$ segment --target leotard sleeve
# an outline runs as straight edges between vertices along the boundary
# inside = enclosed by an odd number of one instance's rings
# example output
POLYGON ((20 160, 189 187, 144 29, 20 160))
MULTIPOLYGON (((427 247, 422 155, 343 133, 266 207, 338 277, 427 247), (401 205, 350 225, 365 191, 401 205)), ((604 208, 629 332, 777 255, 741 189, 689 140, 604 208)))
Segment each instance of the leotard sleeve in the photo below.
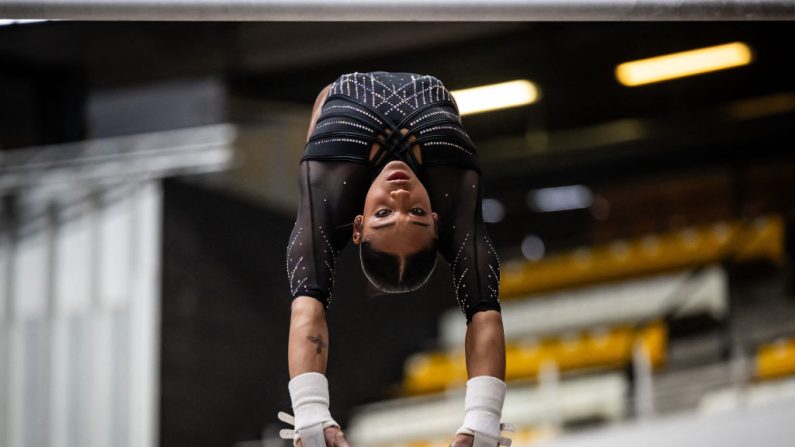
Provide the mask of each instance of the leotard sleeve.
POLYGON ((353 218, 362 211, 364 200, 369 184, 369 173, 365 165, 340 161, 323 161, 305 160, 300 163, 299 174, 300 196, 296 220, 287 246, 286 259, 287 276, 292 297, 311 296, 321 301, 327 309, 331 301, 335 275, 336 258, 351 238, 353 218))
POLYGON ((422 179, 430 195, 432 208, 439 216, 439 251, 451 267, 455 296, 468 324, 476 312, 488 310, 501 310, 499 295, 500 266, 496 251, 483 222, 481 206, 483 182, 481 176, 476 170, 450 166, 434 166, 426 169, 422 179))

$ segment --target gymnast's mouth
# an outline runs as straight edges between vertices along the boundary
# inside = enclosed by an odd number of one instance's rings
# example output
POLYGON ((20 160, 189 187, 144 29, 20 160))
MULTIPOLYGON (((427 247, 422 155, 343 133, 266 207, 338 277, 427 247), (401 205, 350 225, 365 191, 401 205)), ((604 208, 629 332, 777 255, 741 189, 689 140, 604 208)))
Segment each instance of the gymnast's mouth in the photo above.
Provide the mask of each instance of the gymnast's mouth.
POLYGON ((406 172, 398 170, 394 172, 387 177, 387 181, 405 180, 409 180, 410 178, 408 174, 406 172))

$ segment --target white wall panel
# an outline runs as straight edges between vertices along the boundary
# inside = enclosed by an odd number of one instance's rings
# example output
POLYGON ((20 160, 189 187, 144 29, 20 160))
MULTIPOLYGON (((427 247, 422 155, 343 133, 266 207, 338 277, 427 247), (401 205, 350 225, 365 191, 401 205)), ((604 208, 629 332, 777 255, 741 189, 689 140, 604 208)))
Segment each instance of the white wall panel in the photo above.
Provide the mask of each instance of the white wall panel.
POLYGON ((134 210, 134 259, 133 268, 135 280, 131 286, 132 296, 131 303, 130 338, 136 342, 131 346, 130 360, 135 366, 136 373, 130 375, 130 398, 129 402, 130 414, 130 446, 151 446, 156 444, 158 414, 157 410, 159 354, 158 344, 160 319, 159 308, 159 262, 162 191, 159 183, 151 182, 141 185, 132 197, 134 210))
POLYGON ((25 374, 22 380, 22 392, 24 397, 21 404, 22 416, 22 438, 24 446, 46 446, 49 432, 43 427, 48 427, 48 380, 49 352, 47 348, 48 330, 47 321, 42 318, 29 318, 22 321, 22 358, 25 374))
POLYGON ((53 447, 65 447, 67 428, 67 386, 67 369, 69 362, 73 360, 68 356, 68 327, 65 319, 54 316, 49 322, 50 342, 49 349, 50 364, 48 377, 50 394, 48 404, 49 408, 45 409, 49 416, 46 431, 49 435, 49 445, 53 447))
MULTIPOLYGON (((3 226, 4 215, 0 211, 0 327, 2 327, 10 305, 9 298, 10 287, 9 280, 9 272, 10 264, 9 260, 12 256, 11 249, 12 251, 10 236, 3 226)), ((0 356, 0 367, 2 367, 2 358, 0 356)))
POLYGON ((130 346, 132 341, 129 335, 129 321, 132 314, 128 308, 114 310, 111 315, 111 324, 112 332, 111 336, 112 368, 111 382, 110 386, 111 394, 110 398, 111 406, 109 414, 111 419, 110 426, 111 435, 110 445, 117 447, 126 447, 130 445, 129 440, 130 414, 129 404, 130 396, 130 380, 132 364, 130 357, 131 353, 130 346))
POLYGON ((5 447, 140 447, 156 446, 157 363, 161 192, 157 180, 113 186, 107 185, 96 191, 58 188, 34 189, 17 197, 17 218, 12 226, 0 227, 0 309, 0 446, 5 447))
POLYGON ((14 302, 13 306, 15 310, 14 318, 25 319, 43 317, 47 307, 48 265, 48 243, 46 207, 46 200, 39 197, 34 197, 24 201, 20 205, 20 213, 21 217, 14 232, 17 239, 13 260, 14 265, 11 281, 12 286, 11 295, 14 302))
POLYGON ((9 296, 10 286, 9 280, 10 259, 12 255, 11 239, 6 227, 4 227, 5 215, 5 209, 0 209, 0 255, 0 445, 7 445, 4 438, 8 431, 7 423, 8 419, 9 391, 8 383, 10 366, 9 352, 10 344, 10 300, 9 296))
POLYGON ((159 179, 165 176, 216 171, 231 165, 236 126, 223 124, 210 126, 10 151, 4 155, 0 179, 0 344, 0 447, 154 447, 157 443, 160 224, 162 200, 159 179))
POLYGON ((90 335, 89 341, 91 349, 89 356, 90 369, 87 378, 89 382, 86 386, 90 396, 88 417, 84 422, 88 424, 84 428, 90 435, 88 447, 103 447, 111 445, 110 425, 111 421, 111 385, 113 366, 111 362, 112 358, 110 337, 112 332, 110 315, 102 309, 94 307, 90 315, 89 325, 90 335))
POLYGON ((56 241, 55 254, 56 258, 55 263, 58 267, 54 273, 54 291, 57 310, 63 314, 84 313, 88 311, 90 305, 92 272, 92 258, 90 248, 91 240, 89 210, 89 202, 90 198, 88 190, 57 199, 59 235, 56 241))
POLYGON ((22 346, 21 321, 12 319, 6 324, 7 343, 6 347, 7 359, 6 384, 5 393, 7 399, 5 432, 0 432, 0 440, 4 447, 22 447, 22 430, 24 394, 23 388, 25 373, 23 358, 24 351, 22 346))
POLYGON ((128 185, 105 191, 98 203, 97 214, 99 218, 98 247, 99 288, 98 292, 100 301, 110 306, 118 306, 126 301, 131 281, 130 261, 131 257, 132 222, 131 194, 128 185))
POLYGON ((8 421, 8 412, 7 408, 10 401, 8 381, 10 365, 9 358, 9 340, 10 336, 9 325, 0 319, 0 445, 7 445, 5 437, 8 431, 7 423, 8 421))
POLYGON ((67 324, 68 340, 67 356, 70 360, 67 365, 66 378, 67 387, 66 404, 66 424, 67 432, 65 438, 66 447, 80 447, 89 445, 89 438, 91 427, 90 410, 90 390, 92 385, 90 375, 90 343, 88 321, 88 315, 73 314, 66 317, 67 324))

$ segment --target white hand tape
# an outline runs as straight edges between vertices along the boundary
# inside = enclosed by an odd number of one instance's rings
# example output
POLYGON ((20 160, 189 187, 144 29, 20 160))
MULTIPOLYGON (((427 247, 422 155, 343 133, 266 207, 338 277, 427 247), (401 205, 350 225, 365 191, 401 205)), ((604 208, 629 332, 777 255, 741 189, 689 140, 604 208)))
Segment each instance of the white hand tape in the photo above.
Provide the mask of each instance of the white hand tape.
POLYGON ((468 380, 465 401, 465 415, 463 424, 455 434, 466 434, 474 436, 473 447, 496 447, 500 445, 510 446, 511 440, 500 436, 501 430, 513 431, 513 426, 509 424, 501 424, 500 420, 507 388, 505 382, 495 377, 487 376, 477 376, 468 380))
MULTIPOLYGON (((292 422, 295 426, 293 432, 293 444, 296 445, 298 440, 302 439, 303 447, 325 447, 323 429, 333 426, 340 427, 338 423, 331 417, 329 409, 329 395, 327 378, 322 374, 315 372, 309 372, 295 376, 288 384, 295 416, 292 422), (323 442, 316 446, 318 439, 323 442)), ((279 414, 280 419, 287 421, 279 414)))

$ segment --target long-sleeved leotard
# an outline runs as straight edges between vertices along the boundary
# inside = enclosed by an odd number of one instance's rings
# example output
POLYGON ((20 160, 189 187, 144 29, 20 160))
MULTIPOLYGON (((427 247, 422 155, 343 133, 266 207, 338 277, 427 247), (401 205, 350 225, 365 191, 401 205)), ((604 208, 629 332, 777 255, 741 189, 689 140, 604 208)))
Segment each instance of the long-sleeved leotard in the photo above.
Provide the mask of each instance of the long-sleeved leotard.
POLYGON ((337 256, 351 238, 353 218, 362 211, 366 194, 372 180, 389 160, 404 160, 417 174, 429 193, 432 209, 439 214, 439 251, 451 267, 455 296, 468 324, 475 312, 489 309, 500 310, 499 291, 499 264, 496 252, 484 226, 481 213, 482 181, 474 145, 461 125, 458 109, 446 88, 435 77, 406 73, 372 72, 341 75, 331 86, 300 165, 300 199, 296 222, 287 247, 286 266, 292 296, 310 296, 322 301, 326 309, 331 302, 337 256), (421 160, 414 157, 410 147, 420 145, 421 160), (377 142, 380 148, 371 161, 370 148, 377 142), (408 134, 400 135, 401 128, 408 128, 408 134), (409 143, 411 135, 417 138, 409 143))

